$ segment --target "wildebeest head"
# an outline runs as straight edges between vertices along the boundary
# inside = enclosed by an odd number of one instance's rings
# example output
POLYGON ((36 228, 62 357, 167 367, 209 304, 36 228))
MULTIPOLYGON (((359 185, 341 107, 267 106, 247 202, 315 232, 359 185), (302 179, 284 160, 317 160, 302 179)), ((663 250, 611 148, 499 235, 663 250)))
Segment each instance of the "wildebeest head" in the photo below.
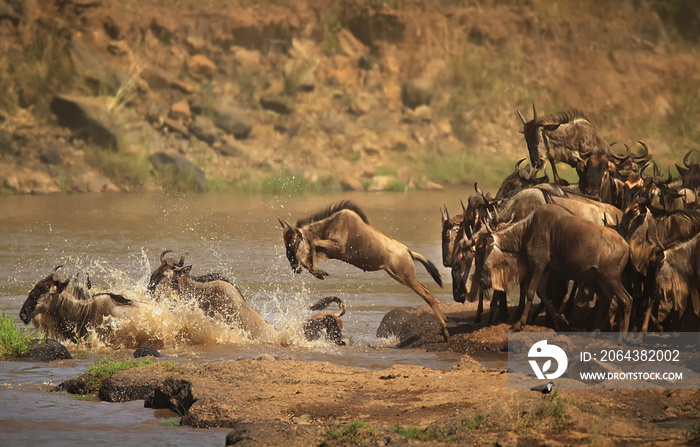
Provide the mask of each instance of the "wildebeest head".
POLYGON ((299 274, 302 270, 303 262, 299 259, 305 260, 308 256, 309 250, 308 243, 305 239, 302 232, 299 228, 292 228, 290 224, 285 221, 278 219, 283 229, 283 237, 285 245, 286 255, 290 263, 293 272, 299 274))
POLYGON ((545 123, 538 119, 535 106, 533 103, 533 119, 529 121, 525 121, 525 119, 518 109, 517 113, 523 125, 523 132, 527 144, 531 165, 536 169, 542 169, 547 159, 548 147, 549 143, 545 132, 557 130, 561 123, 545 123))
POLYGON ((492 276, 490 256, 494 248, 494 238, 492 232, 488 230, 481 232, 475 236, 474 245, 474 257, 475 269, 474 276, 479 282, 479 286, 484 290, 489 290, 492 286, 492 276))
POLYGON ((464 218, 464 213, 466 209, 462 203, 462 213, 451 218, 446 206, 441 210, 442 226, 441 238, 442 242, 442 253, 443 265, 446 267, 451 267, 454 261, 455 246, 462 222, 464 218))
POLYGON ((61 265, 55 267, 50 275, 38 282, 30 292, 21 309, 19 314, 21 321, 27 325, 36 314, 36 308, 41 297, 49 293, 61 293, 68 285, 71 279, 67 279, 58 273, 58 269, 62 267, 61 265))
POLYGON ((523 189, 543 183, 548 183, 549 179, 545 171, 542 177, 537 177, 538 169, 532 169, 529 164, 523 168, 519 166, 526 160, 523 158, 516 163, 514 171, 507 177, 502 182, 494 198, 497 200, 505 200, 510 198, 523 189))
POLYGON ((688 188, 697 191, 700 187, 700 164, 694 161, 690 162, 690 156, 694 150, 691 150, 685 154, 683 160, 684 168, 676 164, 677 169, 682 178, 682 183, 684 188, 688 188))
POLYGON ((576 170, 579 177, 579 187, 583 193, 590 195, 596 195, 600 193, 601 187, 606 173, 614 172, 614 165, 606 154, 602 153, 596 153, 577 163, 576 170))
POLYGON ((473 230, 470 226, 468 230, 463 224, 460 228, 459 238, 455 242, 453 259, 451 267, 452 287, 453 297, 454 301, 462 303, 468 299, 472 302, 476 297, 475 293, 477 289, 467 290, 467 282, 470 274, 473 270, 474 266, 474 250, 473 230))
POLYGON ((180 270, 184 269, 185 254, 182 255, 178 262, 172 257, 165 258, 165 255, 172 252, 171 250, 164 250, 160 255, 161 265, 155 270, 151 274, 147 288, 147 290, 150 294, 154 294, 157 286, 166 278, 175 279, 173 274, 175 270, 180 270))

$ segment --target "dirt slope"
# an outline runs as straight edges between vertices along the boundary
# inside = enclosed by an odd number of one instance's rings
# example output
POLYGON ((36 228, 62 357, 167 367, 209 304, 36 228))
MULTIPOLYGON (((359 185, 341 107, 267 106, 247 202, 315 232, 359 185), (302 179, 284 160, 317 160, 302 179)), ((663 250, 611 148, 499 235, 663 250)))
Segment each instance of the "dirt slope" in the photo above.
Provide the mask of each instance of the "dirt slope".
POLYGON ((7 193, 129 190, 134 188, 231 189, 279 191, 310 188, 385 189, 428 188, 474 181, 494 186, 525 153, 515 109, 529 113, 533 101, 541 114, 573 108, 583 109, 607 140, 631 144, 642 138, 662 165, 674 161, 698 144, 700 62, 697 57, 697 35, 688 24, 700 15, 693 2, 606 2, 602 4, 539 1, 391 2, 250 2, 129 2, 78 0, 66 1, 0 2, 0 178, 7 193), (95 121, 81 102, 73 109, 56 107, 56 95, 93 99, 106 113, 95 121), (108 148, 98 143, 95 128, 110 135, 108 148))

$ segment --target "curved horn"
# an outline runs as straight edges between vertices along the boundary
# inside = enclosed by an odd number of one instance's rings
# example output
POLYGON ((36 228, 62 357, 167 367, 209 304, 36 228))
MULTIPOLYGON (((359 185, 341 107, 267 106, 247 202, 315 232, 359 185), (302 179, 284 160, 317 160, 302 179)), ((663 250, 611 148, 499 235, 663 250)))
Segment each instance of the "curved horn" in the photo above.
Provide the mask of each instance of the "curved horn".
POLYGON ((649 155, 649 151, 648 147, 643 141, 639 140, 638 141, 638 142, 642 147, 644 149, 644 153, 639 155, 633 155, 634 160, 639 160, 646 159, 649 155))
POLYGON ((64 266, 62 265, 57 265, 57 267, 56 265, 52 271, 52 273, 56 273, 58 269, 62 268, 64 266))
POLYGON ((523 159, 518 160, 515 165, 514 168, 515 171, 519 170, 521 165, 523 161, 524 162, 526 158, 521 158, 523 159))
POLYGON ((631 150, 627 144, 624 144, 625 148, 626 148, 627 154, 625 155, 619 155, 615 153, 615 152, 611 150, 610 152, 613 158, 614 158, 618 161, 621 162, 629 160, 632 156, 632 154, 631 150))
POLYGON ((478 182, 475 182, 474 184, 474 188, 476 193, 482 196, 484 195, 482 190, 478 187, 478 182))
POLYGON ((534 101, 532 106, 533 110, 533 120, 536 124, 538 122, 536 109, 535 106, 534 101))
POLYGON ((694 149, 692 149, 686 153, 683 159, 683 163, 685 166, 685 167, 689 168, 691 167, 689 163, 689 157, 692 152, 694 152, 694 149))
POLYGON ((526 123, 526 121, 522 114, 518 109, 517 112, 517 113, 523 125, 527 124, 526 123))
POLYGON ((184 266, 185 256, 189 254, 188 252, 185 252, 181 257, 179 262, 178 262, 177 266, 182 267, 184 266))
POLYGON ((460 201, 460 202, 463 212, 466 211, 466 208, 461 198, 460 201))
POLYGON ((163 263, 165 262, 164 256, 167 254, 172 252, 172 250, 167 250, 167 249, 163 251, 162 251, 160 255, 160 262, 163 263))

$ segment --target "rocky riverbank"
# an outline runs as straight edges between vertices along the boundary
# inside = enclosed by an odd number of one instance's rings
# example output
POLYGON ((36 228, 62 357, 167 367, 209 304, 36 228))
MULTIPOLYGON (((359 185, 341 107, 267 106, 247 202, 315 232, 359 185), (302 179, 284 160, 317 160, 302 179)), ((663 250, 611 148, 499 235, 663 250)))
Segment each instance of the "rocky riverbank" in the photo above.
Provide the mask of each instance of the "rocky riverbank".
POLYGON ((526 154, 515 109, 528 110, 535 101, 541 114, 569 108, 582 108, 607 140, 630 143, 644 139, 656 160, 672 162, 697 145, 699 62, 696 56, 698 8, 691 2, 674 2, 677 8, 659 8, 656 2, 623 2, 598 7, 565 0, 553 8, 546 2, 336 2, 185 2, 84 0, 19 2, 0 0, 0 188, 5 194, 153 190, 201 191, 218 190, 282 194, 305 191, 430 189, 449 185, 496 184, 526 154))

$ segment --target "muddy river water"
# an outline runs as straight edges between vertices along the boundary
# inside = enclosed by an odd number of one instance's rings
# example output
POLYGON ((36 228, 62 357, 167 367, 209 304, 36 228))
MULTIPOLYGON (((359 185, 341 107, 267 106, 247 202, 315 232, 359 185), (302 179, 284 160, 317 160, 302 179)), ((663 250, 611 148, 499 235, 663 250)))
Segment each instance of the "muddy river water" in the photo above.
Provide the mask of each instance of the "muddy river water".
MULTIPOLYGON (((179 254, 187 252, 187 262, 195 275, 215 271, 224 273, 239 286, 250 305, 286 336, 284 346, 256 343, 209 320, 184 303, 163 305, 159 312, 139 324, 163 341, 160 351, 176 361, 237 359, 268 353, 281 358, 330 361, 338 364, 380 369, 396 363, 415 364, 437 369, 449 369, 460 357, 455 354, 392 349, 392 340, 377 339, 375 333, 384 314, 395 307, 423 305, 422 299, 381 272, 365 272, 337 261, 323 261, 321 267, 331 274, 322 282, 306 272, 296 275, 291 270, 284 253, 278 217, 293 223, 342 199, 351 199, 364 209, 374 227, 428 257, 440 269, 446 286, 440 290, 420 264, 415 265, 417 276, 439 300, 451 301, 450 272, 441 265, 440 242, 440 206, 446 204, 454 214, 460 209, 459 200, 468 196, 464 191, 439 191, 402 194, 346 194, 335 196, 245 197, 217 194, 177 197, 162 195, 69 195, 0 197, 0 310, 14 313, 17 326, 23 326, 17 316, 29 290, 59 264, 66 274, 89 274, 95 291, 110 290, 141 301, 149 299, 144 293, 151 270, 159 264, 158 255, 166 248, 179 254), (344 334, 350 346, 338 347, 323 342, 305 342, 299 330, 311 303, 326 295, 338 295, 347 305, 344 334)), ((51 363, 0 362, 0 445, 91 445, 106 443, 114 445, 222 445, 226 429, 198 430, 167 425, 174 415, 143 408, 143 401, 115 404, 93 401, 47 391, 51 385, 76 376, 103 356, 130 348, 118 340, 109 346, 94 338, 85 346, 68 345, 76 360, 51 363)))

